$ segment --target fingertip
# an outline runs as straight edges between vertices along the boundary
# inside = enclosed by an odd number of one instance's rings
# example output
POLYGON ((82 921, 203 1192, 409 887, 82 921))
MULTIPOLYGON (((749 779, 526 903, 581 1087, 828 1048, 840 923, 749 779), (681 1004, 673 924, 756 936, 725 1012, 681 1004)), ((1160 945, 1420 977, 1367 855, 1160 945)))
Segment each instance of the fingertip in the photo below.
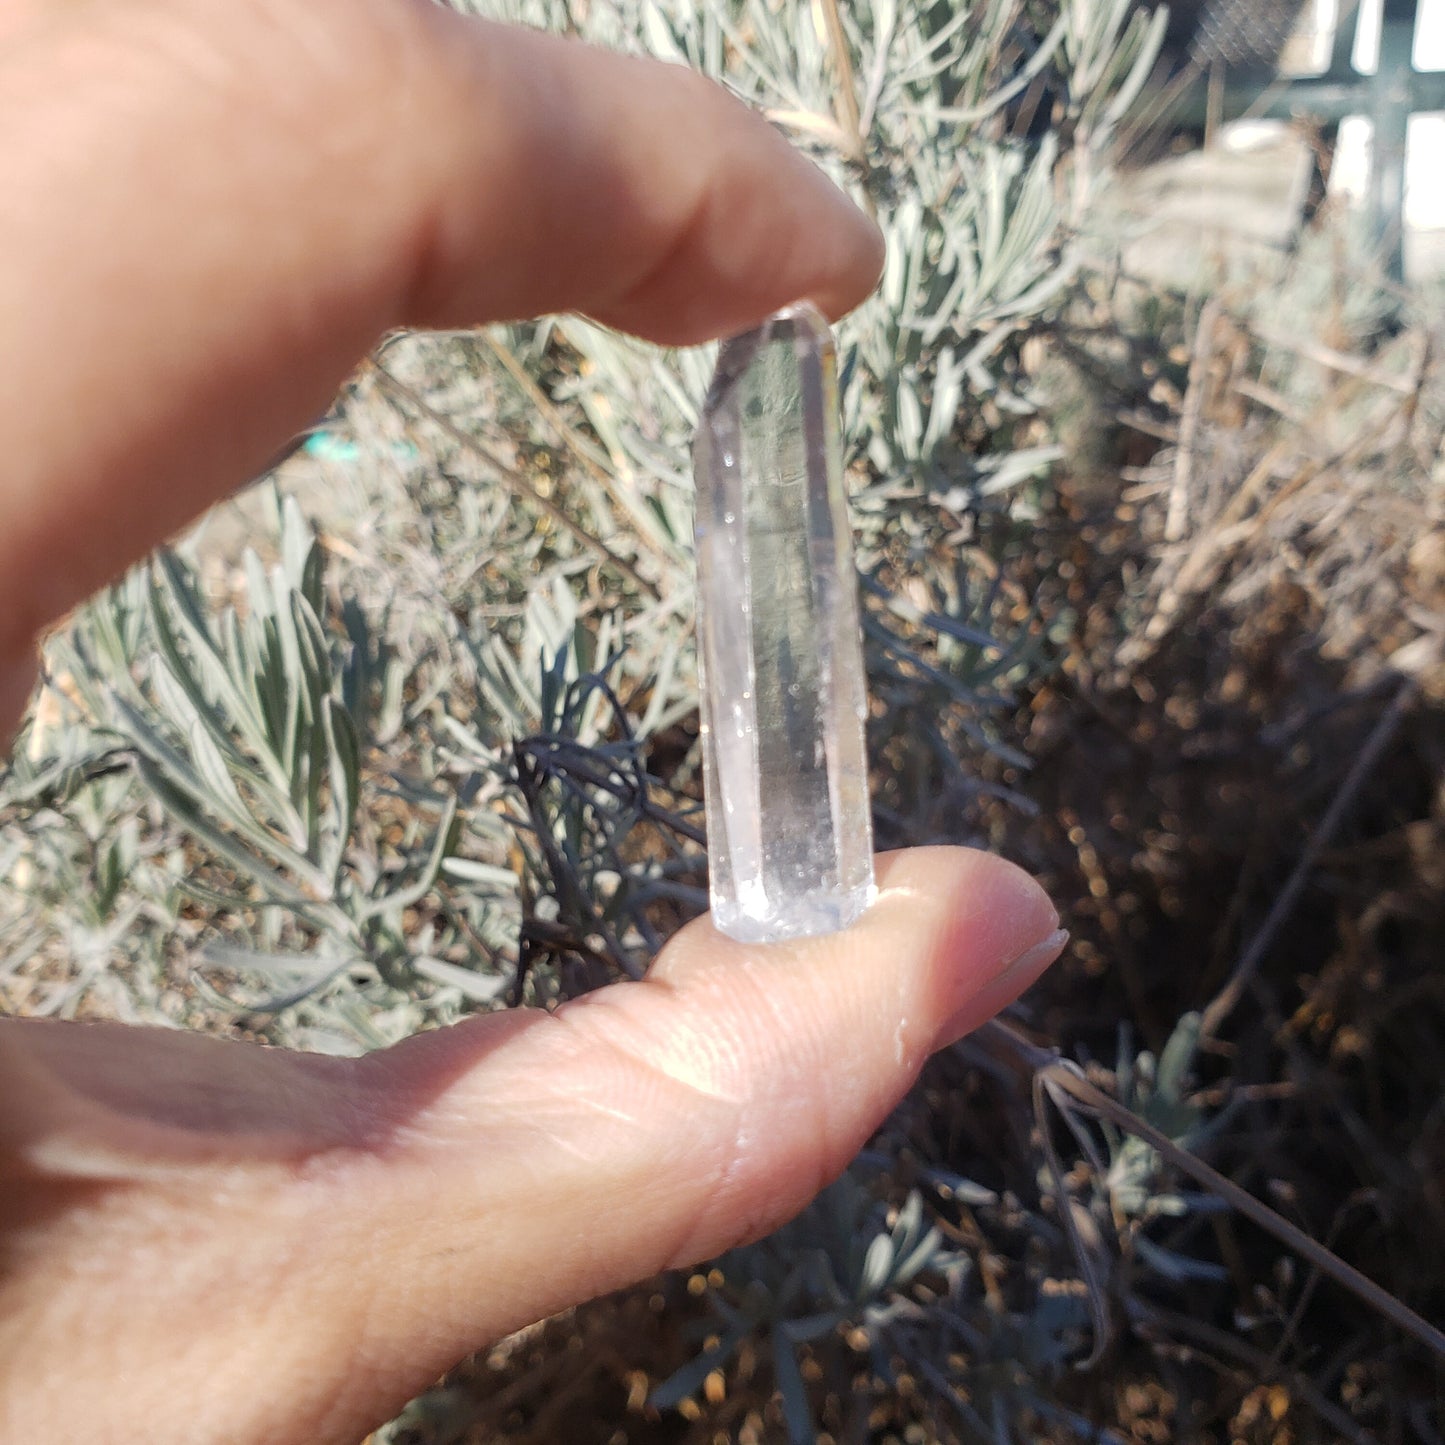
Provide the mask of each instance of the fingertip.
POLYGON ((884 264, 885 240, 877 224, 823 171, 758 114, 702 76, 673 67, 655 67, 668 72, 687 110, 707 118, 702 128, 707 138, 697 146, 699 170, 676 190, 694 189, 683 219, 675 216, 667 228, 654 228, 646 244, 660 247, 651 264, 619 290, 582 307, 595 320, 666 346, 689 346, 740 333, 783 307, 807 299, 833 322, 857 307, 877 285, 884 264), (719 156, 718 139, 730 136, 732 141, 719 156))
POLYGON ((941 986, 971 989, 1006 968, 1017 956, 1059 928, 1058 913, 1046 891, 1024 870, 998 856, 970 848, 939 846, 885 852, 876 858, 877 899, 864 915, 848 928, 835 934, 768 945, 741 944, 718 931, 707 914, 691 923, 672 940, 654 964, 651 976, 676 982, 695 970, 733 965, 763 966, 780 971, 790 966, 806 966, 819 958, 868 957, 910 949, 917 967, 938 975, 941 986))
POLYGON ((613 995, 609 1003, 634 1015, 655 1066, 669 1077, 688 1077, 700 1094, 734 1097, 749 1116, 768 1125, 728 1139, 727 1189, 715 1189, 673 1262, 710 1253, 736 1240, 732 1219, 780 1222, 841 1169, 908 1089, 928 1056, 951 1040, 950 1030, 974 1028, 1015 996, 1062 946, 1056 909, 1035 879, 1001 858, 969 849, 940 847, 885 854, 877 859, 878 898, 864 916, 843 932, 767 945, 743 943, 721 934, 706 917, 686 927, 663 951, 642 989, 613 995))
POLYGON ((975 849, 956 847, 929 847, 883 854, 878 862, 880 902, 891 897, 916 906, 925 898, 932 898, 941 932, 938 946, 952 957, 967 960, 973 972, 992 974, 1009 964, 1018 954, 1058 928, 1059 914, 1047 892, 1028 872, 1003 857, 975 849))
POLYGON ((883 230, 873 219, 840 192, 846 212, 840 217, 845 236, 836 279, 815 302, 830 322, 836 322, 855 309, 873 293, 881 278, 886 258, 886 240, 883 230))
POLYGON ((852 1097, 854 1114, 869 1127, 906 1090, 926 1056, 977 1026, 1012 1001, 1063 947, 1057 911, 1045 891, 1026 872, 997 856, 966 848, 928 847, 881 855, 877 860, 878 898, 857 923, 838 933, 766 945, 746 944, 725 936, 704 916, 675 936, 653 966, 649 979, 693 1001, 699 1015, 745 1039, 758 1030, 763 1005, 771 1033, 787 1036, 787 1053, 798 1075, 824 1079, 833 1073, 840 1040, 848 1040, 851 1073, 847 1089, 832 1085, 835 1103, 852 1097))
POLYGON ((928 848, 893 854, 879 860, 880 903, 893 903, 893 915, 885 927, 921 929, 928 942, 922 947, 921 1011, 926 1020, 925 1052, 936 1052, 968 1034, 1013 1002, 1056 960, 1069 939, 1052 899, 1029 873, 997 855, 961 848, 928 848))

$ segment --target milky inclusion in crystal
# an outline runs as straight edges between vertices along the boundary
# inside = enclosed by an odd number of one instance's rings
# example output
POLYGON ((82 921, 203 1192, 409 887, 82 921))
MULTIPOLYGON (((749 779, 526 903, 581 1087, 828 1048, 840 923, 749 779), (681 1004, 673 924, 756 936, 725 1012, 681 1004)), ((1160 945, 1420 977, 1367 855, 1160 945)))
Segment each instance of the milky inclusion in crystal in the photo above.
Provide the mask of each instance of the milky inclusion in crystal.
POLYGON ((814 308, 804 305, 780 313, 755 330, 723 343, 695 444, 698 620, 707 819, 713 923, 734 938, 757 943, 831 932, 854 920, 875 897, 864 728, 866 701, 856 582, 843 482, 834 349, 828 325, 814 308))

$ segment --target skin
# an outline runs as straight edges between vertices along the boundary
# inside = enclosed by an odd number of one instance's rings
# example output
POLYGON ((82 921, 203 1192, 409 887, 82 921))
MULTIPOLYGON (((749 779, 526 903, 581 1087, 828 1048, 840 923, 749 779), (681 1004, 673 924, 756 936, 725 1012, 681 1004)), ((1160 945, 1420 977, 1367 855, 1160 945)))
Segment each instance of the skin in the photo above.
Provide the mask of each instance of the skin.
MULTIPOLYGON (((552 1014, 524 1011, 474 1020, 356 1061, 314 1057, 158 1030, 0 1019, 0 1439, 282 1444, 356 1441, 462 1356, 551 1311, 766 1232, 797 1211, 860 1147, 933 1052, 975 1027, 1033 982, 1063 946, 1055 911, 1035 883, 1001 860, 965 850, 927 848, 880 859, 880 902, 843 935, 765 948, 731 943, 701 919, 670 942, 643 983, 603 990, 552 1014)), ((836 316, 865 296, 881 265, 879 234, 809 163, 717 88, 685 72, 468 20, 409 0, 7 0, 0 9, 0 309, 0 737, 12 730, 32 681, 34 635, 209 502, 240 485, 319 411, 380 332, 398 325, 461 325, 570 309, 667 344, 734 332, 802 295, 836 316)))

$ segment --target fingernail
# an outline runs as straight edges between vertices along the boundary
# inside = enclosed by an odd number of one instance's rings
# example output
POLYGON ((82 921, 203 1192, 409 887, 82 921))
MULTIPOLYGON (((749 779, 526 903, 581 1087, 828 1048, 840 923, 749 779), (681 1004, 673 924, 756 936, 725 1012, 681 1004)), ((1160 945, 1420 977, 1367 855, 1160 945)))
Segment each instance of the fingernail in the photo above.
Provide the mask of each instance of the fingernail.
POLYGON ((1030 987, 1060 955, 1069 938, 1068 930, 1059 928, 1015 957, 982 989, 945 1023, 937 1037, 935 1051, 948 1047, 978 1027, 1030 987))

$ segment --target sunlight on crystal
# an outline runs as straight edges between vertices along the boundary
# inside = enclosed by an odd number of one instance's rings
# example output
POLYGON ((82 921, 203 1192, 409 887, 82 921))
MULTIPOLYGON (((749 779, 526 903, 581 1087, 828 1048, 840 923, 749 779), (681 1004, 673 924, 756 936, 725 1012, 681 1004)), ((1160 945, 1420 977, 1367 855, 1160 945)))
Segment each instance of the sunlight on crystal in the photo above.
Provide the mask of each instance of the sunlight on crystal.
POLYGON ((866 700, 856 585, 843 484, 833 343, 826 322, 813 308, 801 305, 722 345, 695 446, 699 648, 713 919, 721 931, 744 941, 773 941, 834 931, 856 918, 875 897, 864 728, 866 700))

